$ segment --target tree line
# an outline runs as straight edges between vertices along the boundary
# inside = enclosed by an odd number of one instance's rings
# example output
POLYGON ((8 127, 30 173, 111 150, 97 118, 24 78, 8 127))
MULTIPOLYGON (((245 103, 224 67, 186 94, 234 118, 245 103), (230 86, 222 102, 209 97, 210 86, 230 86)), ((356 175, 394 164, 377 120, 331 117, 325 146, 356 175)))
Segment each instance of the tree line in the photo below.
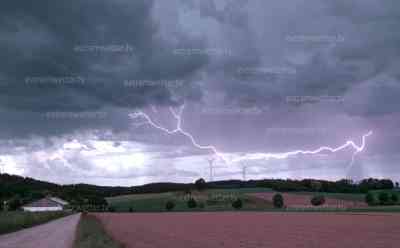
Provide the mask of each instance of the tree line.
MULTIPOLYGON (((399 186, 398 184, 389 179, 378 179, 370 178, 355 182, 350 180, 344 179, 336 181, 331 181, 310 179, 296 180, 271 179, 242 181, 240 180, 227 180, 223 181, 207 182, 203 179, 199 179, 194 183, 153 183, 140 186, 126 187, 117 187, 99 186, 84 184, 61 185, 19 176, 4 174, 0 174, 0 203, 7 202, 10 209, 15 209, 26 203, 48 196, 53 196, 61 198, 67 201, 74 206, 82 206, 86 205, 101 206, 108 204, 104 198, 122 195, 133 194, 160 193, 174 191, 189 191, 195 188, 207 189, 240 188, 244 188, 259 187, 270 188, 276 191, 298 191, 319 192, 342 193, 366 193, 372 190, 389 190, 399 186)), ((5 204, 0 204, 1 209, 5 204)))

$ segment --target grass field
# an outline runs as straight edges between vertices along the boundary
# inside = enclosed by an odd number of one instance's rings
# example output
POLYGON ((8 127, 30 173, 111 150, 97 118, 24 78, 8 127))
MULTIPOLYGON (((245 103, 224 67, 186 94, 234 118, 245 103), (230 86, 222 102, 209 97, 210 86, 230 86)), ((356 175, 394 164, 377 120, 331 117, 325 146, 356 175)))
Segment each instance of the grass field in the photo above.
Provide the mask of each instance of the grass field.
POLYGON ((17 211, 15 212, 0 212, 0 234, 3 234, 12 232, 17 231, 21 229, 26 228, 45 223, 58 218, 65 217, 71 213, 65 212, 49 212, 37 213, 23 212, 17 211))
POLYGON ((213 189, 207 190, 207 192, 214 193, 236 193, 241 194, 254 193, 269 192, 273 192, 273 190, 269 188, 264 188, 258 187, 260 188, 247 188, 229 189, 213 189))
POLYGON ((129 195, 107 198, 108 203, 118 212, 127 212, 130 210, 137 212, 156 212, 165 211, 165 206, 166 202, 172 200, 175 204, 174 211, 221 211, 232 210, 231 204, 233 200, 238 198, 242 199, 244 204, 242 210, 262 210, 268 208, 272 208, 272 204, 270 202, 247 195, 248 193, 265 192, 271 192, 271 190, 267 188, 244 188, 240 189, 216 189, 206 190, 201 192, 193 191, 191 195, 201 206, 194 209, 188 209, 187 204, 188 196, 181 192, 172 192, 156 194, 141 194, 129 195))
POLYGON ((378 194, 382 192, 386 192, 390 194, 397 194, 400 198, 400 191, 398 189, 395 189, 391 190, 375 190, 369 191, 374 194, 378 194))
POLYGON ((123 202, 133 200, 138 200, 156 198, 169 197, 175 194, 171 192, 167 192, 165 193, 154 193, 142 194, 138 194, 124 195, 106 198, 107 201, 115 203, 119 202, 123 202))
POLYGON ((123 246, 118 243, 108 236, 108 235, 103 228, 101 223, 95 216, 91 215, 83 215, 79 223, 76 233, 76 237, 73 248, 122 248, 123 246))

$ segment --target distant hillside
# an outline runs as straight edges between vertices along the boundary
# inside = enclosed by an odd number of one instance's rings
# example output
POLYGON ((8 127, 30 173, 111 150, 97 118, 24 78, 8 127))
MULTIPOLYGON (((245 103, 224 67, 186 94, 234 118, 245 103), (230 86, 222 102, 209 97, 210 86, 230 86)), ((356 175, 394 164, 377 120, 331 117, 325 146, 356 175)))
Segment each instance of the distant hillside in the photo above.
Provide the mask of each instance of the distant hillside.
MULTIPOLYGON (((195 185, 191 183, 187 184, 183 183, 153 183, 140 186, 128 187, 120 187, 98 186, 85 184, 63 185, 56 184, 19 176, 4 174, 0 174, 0 201, 6 200, 15 199, 22 203, 28 202, 49 195, 57 196, 66 200, 75 205, 91 204, 96 205, 102 204, 105 202, 104 198, 122 195, 152 193, 160 193, 174 191, 184 191, 193 189, 195 185)), ((298 180, 290 180, 272 179, 241 181, 242 180, 233 180, 219 181, 206 183, 205 187, 217 189, 226 188, 252 188, 257 187, 270 188, 279 191, 317 191, 337 193, 365 193, 370 190, 389 189, 394 189, 394 183, 388 179, 377 179, 369 178, 357 183, 345 179, 334 182, 330 181, 310 179, 298 180)))
POLYGON ((77 205, 88 204, 98 204, 104 202, 104 197, 116 196, 124 194, 132 194, 133 192, 130 187, 106 187, 83 184, 69 185, 60 185, 53 183, 46 182, 26 177, 6 174, 0 174, 0 200, 9 200, 14 201, 16 206, 47 196, 57 196, 68 201, 73 204, 77 205))
POLYGON ((0 174, 0 198, 6 198, 11 197, 17 194, 22 195, 20 196, 25 196, 29 194, 34 194, 42 192, 57 192, 60 188, 60 186, 56 184, 42 181, 24 177, 6 174, 0 174))

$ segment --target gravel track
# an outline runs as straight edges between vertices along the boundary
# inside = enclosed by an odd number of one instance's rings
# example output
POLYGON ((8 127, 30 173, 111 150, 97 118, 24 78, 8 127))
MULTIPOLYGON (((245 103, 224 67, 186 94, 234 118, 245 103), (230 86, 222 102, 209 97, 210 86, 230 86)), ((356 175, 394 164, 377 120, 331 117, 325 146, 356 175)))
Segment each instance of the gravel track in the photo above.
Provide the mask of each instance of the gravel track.
POLYGON ((20 231, 0 236, 0 248, 72 248, 75 236, 75 232, 80 218, 80 214, 73 215, 62 218, 40 225, 30 228, 25 229, 20 231))

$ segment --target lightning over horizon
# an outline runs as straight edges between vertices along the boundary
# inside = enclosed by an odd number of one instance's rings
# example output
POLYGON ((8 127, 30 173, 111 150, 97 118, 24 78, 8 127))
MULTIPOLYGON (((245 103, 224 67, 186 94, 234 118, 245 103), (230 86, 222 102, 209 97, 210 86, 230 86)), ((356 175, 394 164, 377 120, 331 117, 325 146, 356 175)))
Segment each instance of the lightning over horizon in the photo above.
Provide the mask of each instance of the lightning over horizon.
MULTIPOLYGON (((211 182, 245 179, 238 186, 258 186, 254 181, 267 179, 292 180, 310 179, 332 181, 347 179, 355 184, 365 179, 389 179, 400 183, 400 73, 399 66, 400 48, 397 28, 400 24, 400 1, 358 0, 317 0, 310 3, 300 0, 265 1, 255 0, 195 0, 67 1, 61 5, 55 1, 36 1, 34 7, 21 0, 2 0, 0 28, 2 57, 0 69, 0 175, 8 174, 66 185, 75 184, 128 187, 164 182, 173 183, 192 183, 201 178, 211 182)), ((343 187, 331 191, 352 191, 356 187, 343 187)), ((303 186, 283 189, 306 189, 308 182, 303 186)), ((260 183, 270 188, 274 185, 260 183)))
POLYGON ((182 105, 177 110, 171 107, 170 106, 169 110, 173 117, 177 121, 175 129, 169 129, 158 124, 147 114, 144 112, 139 110, 133 113, 129 114, 129 117, 134 120, 140 118, 144 119, 144 122, 139 123, 139 125, 143 125, 147 124, 169 135, 178 134, 183 135, 189 139, 194 147, 203 150, 210 150, 217 158, 221 159, 224 163, 229 164, 237 163, 242 161, 253 160, 285 159, 291 156, 302 155, 313 155, 325 152, 335 153, 343 150, 349 147, 353 148, 355 150, 350 163, 346 169, 346 172, 353 166, 356 155, 364 150, 366 146, 366 138, 372 135, 372 130, 362 136, 361 145, 357 145, 354 141, 350 140, 346 141, 343 145, 336 147, 322 146, 314 150, 297 150, 281 153, 249 153, 241 156, 220 152, 214 145, 200 145, 193 135, 182 128, 183 117, 182 116, 186 105, 182 105))

